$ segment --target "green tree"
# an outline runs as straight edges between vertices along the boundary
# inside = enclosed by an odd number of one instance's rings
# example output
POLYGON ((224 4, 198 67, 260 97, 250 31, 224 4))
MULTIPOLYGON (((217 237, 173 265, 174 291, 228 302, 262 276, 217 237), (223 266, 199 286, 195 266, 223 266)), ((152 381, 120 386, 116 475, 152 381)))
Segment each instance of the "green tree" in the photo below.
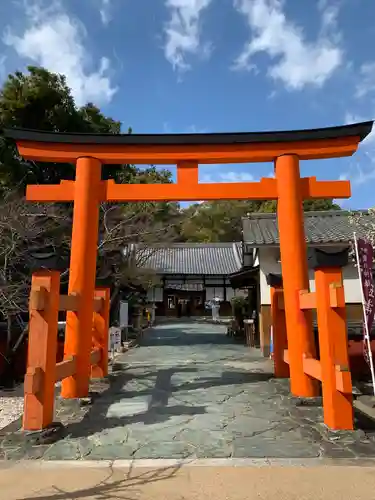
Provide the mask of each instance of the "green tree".
MULTIPOLYGON (((239 241, 242 237, 242 217, 246 217, 248 213, 258 212, 263 213, 275 213, 277 208, 277 200, 260 202, 260 201, 245 201, 218 201, 206 202, 199 204, 194 204, 184 211, 184 219, 181 225, 181 232, 182 238, 188 241, 197 242, 239 241)), ((335 210, 341 208, 330 200, 304 200, 304 211, 325 210, 335 210)))
POLYGON ((241 239, 242 225, 242 219, 247 213, 259 211, 262 202, 242 201, 212 201, 192 205, 184 211, 184 220, 181 226, 181 231, 182 237, 188 241, 197 242, 207 242, 236 241, 241 239))
MULTIPOLYGON (((340 210, 340 206, 334 203, 329 199, 310 199, 303 201, 303 207, 304 211, 319 211, 336 210, 340 210)), ((259 211, 266 213, 275 213, 277 210, 277 200, 272 200, 270 201, 266 201, 262 203, 259 211)))
MULTIPOLYGON (((66 82, 65 76, 52 73, 43 68, 29 66, 27 75, 19 71, 13 75, 9 75, 0 92, 0 128, 10 128, 14 127, 56 132, 87 133, 106 133, 119 134, 121 129, 121 123, 103 115, 97 107, 90 103, 80 108, 76 107, 71 91, 66 82)), ((60 163, 29 162, 21 159, 18 155, 13 142, 2 139, 0 146, 0 185, 4 188, 18 186, 21 190, 29 183, 57 183, 62 179, 74 179, 75 171, 73 165, 60 163)), ((103 178, 116 178, 124 166, 107 166, 103 168, 103 178)))
MULTIPOLYGON (((7 318, 27 311, 27 290, 31 273, 28 257, 31 246, 55 248, 59 254, 68 255, 70 249, 72 204, 25 204, 23 196, 26 184, 57 184, 62 179, 75 179, 75 165, 26 161, 19 156, 14 143, 0 136, 0 193, 1 197, 0 212, 0 314, 7 318)), ((14 127, 64 133, 101 133, 120 134, 122 123, 104 115, 92 102, 78 108, 75 104, 74 99, 63 75, 58 75, 41 68, 30 66, 27 73, 16 72, 8 77, 0 91, 0 129, 14 127)), ((117 204, 102 203, 100 212, 98 273, 108 268, 116 280, 126 278, 121 256, 122 246, 132 240, 141 242, 162 241, 176 236, 173 226, 180 213, 178 204, 137 204, 133 203, 117 204)), ((165 170, 160 171, 151 166, 141 169, 133 165, 104 165, 102 178, 112 178, 119 182, 160 183, 171 182, 171 174, 165 170)), ((67 268, 62 274, 62 283, 66 282, 69 273, 67 268)))
MULTIPOLYGON (((13 75, 9 75, 0 92, 0 128, 22 128, 65 133, 99 133, 120 134, 122 123, 106 116, 91 102, 82 107, 76 107, 71 91, 66 82, 65 76, 52 73, 44 68, 29 66, 27 75, 18 71, 13 75)), ((0 138, 0 189, 19 189, 22 194, 27 184, 59 183, 60 179, 75 179, 75 165, 68 164, 24 161, 17 153, 14 143, 0 138)), ((132 165, 103 165, 103 179, 111 178, 122 183, 171 183, 171 173, 166 170, 158 170, 152 166, 140 169, 132 165)), ((147 206, 154 209, 154 217, 160 217, 165 220, 179 212, 179 206, 175 203, 154 203, 147 206)), ((138 206, 139 210, 144 211, 144 206, 138 206)), ((128 127, 128 134, 133 131, 128 127)))

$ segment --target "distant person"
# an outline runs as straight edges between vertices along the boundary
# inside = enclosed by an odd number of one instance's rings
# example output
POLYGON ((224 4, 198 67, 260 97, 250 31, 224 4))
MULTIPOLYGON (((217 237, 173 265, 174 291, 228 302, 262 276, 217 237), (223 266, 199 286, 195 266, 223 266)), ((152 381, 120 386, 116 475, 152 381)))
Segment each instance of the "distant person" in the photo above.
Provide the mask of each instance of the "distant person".
POLYGON ((219 320, 219 312, 220 304, 218 300, 214 300, 212 304, 212 318, 214 322, 218 322, 219 320))

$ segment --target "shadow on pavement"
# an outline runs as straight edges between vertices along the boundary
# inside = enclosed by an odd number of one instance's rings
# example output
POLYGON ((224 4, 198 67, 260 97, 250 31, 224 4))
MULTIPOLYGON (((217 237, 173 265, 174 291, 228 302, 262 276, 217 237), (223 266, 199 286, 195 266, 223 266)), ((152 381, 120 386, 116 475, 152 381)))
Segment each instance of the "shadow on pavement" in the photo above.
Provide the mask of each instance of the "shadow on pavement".
POLYGON ((206 413, 206 406, 175 405, 167 406, 172 393, 171 378, 175 372, 196 372, 195 368, 182 368, 180 369, 169 369, 146 373, 139 376, 123 373, 110 377, 110 386, 94 402, 90 409, 83 418, 81 422, 66 425, 66 432, 71 438, 85 437, 107 429, 127 426, 138 423, 148 425, 167 422, 172 416, 190 416, 206 413), (130 415, 108 416, 109 409, 118 403, 131 406, 133 397, 148 396, 147 410, 130 415), (142 391, 126 392, 126 385, 130 380, 135 379, 139 380, 156 376, 155 386, 142 391))
POLYGON ((172 385, 172 378, 173 374, 195 373, 199 370, 195 368, 179 368, 162 369, 155 372, 150 371, 139 376, 125 372, 110 377, 110 386, 94 401, 92 406, 80 422, 73 423, 66 425, 66 433, 72 438, 85 437, 104 430, 117 427, 125 427, 133 424, 142 423, 147 426, 168 421, 172 416, 192 416, 207 413, 207 405, 187 405, 175 394, 181 391, 192 391, 220 386, 241 385, 272 379, 272 374, 228 371, 223 372, 220 377, 211 377, 190 382, 185 380, 179 385, 172 385), (154 387, 147 387, 143 390, 127 391, 125 385, 135 378, 138 382, 156 376, 154 387), (127 408, 130 408, 135 398, 144 398, 147 402, 147 409, 133 414, 126 415, 127 408), (111 416, 110 409, 116 407, 116 404, 120 406, 118 413, 125 412, 119 416, 111 416), (172 395, 177 404, 170 406, 170 399, 172 395))
POLYGON ((116 500, 120 499, 125 500, 134 500, 138 498, 140 491, 136 489, 147 484, 170 479, 176 474, 181 467, 181 463, 173 466, 134 474, 134 469, 130 468, 124 478, 119 480, 111 480, 114 474, 113 469, 109 469, 107 476, 104 479, 92 486, 87 488, 77 489, 74 491, 66 491, 60 487, 50 485, 55 491, 50 494, 43 494, 39 496, 23 497, 18 500, 68 500, 89 499, 98 498, 96 499, 116 500), (127 490, 130 490, 127 495, 127 490))
POLYGON ((235 346, 244 343, 244 339, 236 339, 226 335, 225 331, 197 332, 197 328, 191 327, 193 328, 186 327, 180 328, 167 326, 169 327, 160 327, 150 332, 146 333, 144 338, 140 340, 140 345, 145 347, 162 346, 176 346, 180 347, 185 346, 213 345, 214 346, 235 346))

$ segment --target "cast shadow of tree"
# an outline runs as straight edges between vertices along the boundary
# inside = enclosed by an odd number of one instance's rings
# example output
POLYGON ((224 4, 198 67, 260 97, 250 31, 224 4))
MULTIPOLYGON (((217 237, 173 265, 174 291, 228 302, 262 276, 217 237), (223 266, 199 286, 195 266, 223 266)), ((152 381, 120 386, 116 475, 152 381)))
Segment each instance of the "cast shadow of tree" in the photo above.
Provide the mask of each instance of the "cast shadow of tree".
POLYGON ((74 491, 67 491, 59 487, 52 485, 54 492, 50 494, 42 494, 38 496, 26 497, 20 498, 20 500, 69 500, 88 499, 95 498, 99 500, 134 500, 139 497, 140 491, 142 487, 148 484, 171 479, 175 476, 182 466, 182 462, 175 465, 168 467, 144 471, 139 473, 135 471, 133 465, 126 472, 124 478, 117 480, 112 480, 115 471, 110 467, 109 472, 105 478, 94 485, 87 488, 77 489, 74 491))

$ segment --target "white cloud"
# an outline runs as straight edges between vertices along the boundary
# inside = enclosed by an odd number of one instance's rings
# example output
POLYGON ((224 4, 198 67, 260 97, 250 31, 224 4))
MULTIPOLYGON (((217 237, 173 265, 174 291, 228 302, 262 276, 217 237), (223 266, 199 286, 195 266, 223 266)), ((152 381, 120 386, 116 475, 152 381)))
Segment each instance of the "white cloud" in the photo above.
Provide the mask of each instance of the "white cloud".
POLYGON ((337 5, 328 7, 326 2, 321 1, 317 4, 322 16, 320 33, 314 42, 308 42, 302 28, 286 17, 283 0, 234 0, 235 7, 246 19, 253 36, 246 44, 242 52, 235 61, 232 69, 243 70, 252 70, 256 67, 252 57, 259 53, 266 53, 274 62, 267 72, 272 79, 281 81, 289 90, 300 90, 309 85, 320 87, 327 81, 343 61, 343 52, 339 45, 339 38, 336 21, 338 12, 337 5))
MULTIPOLYGON (((375 126, 372 131, 362 142, 359 146, 359 150, 356 154, 350 161, 346 172, 343 172, 340 177, 340 180, 350 180, 353 186, 361 186, 367 183, 375 180, 375 126)), ((374 118, 367 116, 367 118, 362 115, 350 113, 347 113, 345 117, 345 123, 349 124, 357 122, 366 121, 374 118)), ((373 105, 371 109, 375 112, 373 105)))
POLYGON ((360 80, 357 85, 356 90, 356 97, 361 98, 368 96, 368 94, 375 92, 375 60, 370 62, 364 63, 361 67, 359 72, 360 80))
POLYGON ((254 181, 254 177, 250 173, 244 172, 238 172, 231 171, 224 173, 220 174, 220 178, 222 182, 250 182, 254 181))
MULTIPOLYGON (((353 113, 347 113, 345 116, 345 124, 351 124, 359 122, 369 121, 374 119, 375 111, 373 107, 367 118, 362 115, 353 113)), ((375 125, 371 132, 361 143, 360 148, 374 148, 375 144, 375 125)))
POLYGON ((341 4, 340 0, 334 1, 336 0, 318 0, 317 7, 321 14, 321 28, 320 33, 335 41, 339 43, 341 39, 341 35, 338 28, 338 18, 340 10, 341 4))
POLYGON ((0 81, 1 81, 5 78, 6 72, 6 63, 5 65, 6 60, 6 56, 2 55, 4 56, 0 56, 0 81))
POLYGON ((346 175, 348 180, 355 185, 359 186, 367 183, 375 179, 375 163, 373 158, 371 158, 369 164, 369 168, 363 168, 358 162, 355 166, 349 173, 343 175, 346 175))
POLYGON ((27 59, 53 72, 64 74, 75 98, 77 104, 82 105, 91 100, 97 104, 109 102, 112 98, 116 91, 109 75, 110 63, 109 59, 102 57, 99 61, 99 69, 90 71, 91 63, 91 57, 84 45, 84 41, 87 34, 83 25, 69 16, 63 9, 59 1, 52 2, 45 8, 41 1, 26 2, 24 8, 26 25, 21 33, 15 34, 9 26, 3 36, 3 42, 14 49, 20 57, 27 59))
POLYGON ((196 134, 200 134, 207 133, 207 130, 203 128, 200 128, 193 124, 188 127, 187 128, 187 133, 196 134))
POLYGON ((207 133, 207 129, 198 127, 194 124, 190 125, 187 127, 181 130, 182 129, 176 129, 169 124, 168 122, 164 122, 163 125, 163 129, 164 133, 169 134, 177 133, 198 134, 207 133))
MULTIPOLYGON (((371 181, 375 180, 375 152, 374 133, 371 133, 367 142, 364 141, 360 146, 359 152, 350 160, 347 170, 340 175, 339 180, 348 180, 355 186, 361 186, 371 181)), ((361 121, 359 120, 352 120, 351 123, 355 121, 361 121)))
POLYGON ((108 25, 112 18, 111 15, 111 0, 101 0, 101 6, 99 11, 102 22, 104 25, 108 25))
POLYGON ((204 183, 225 182, 223 183, 229 182, 227 183, 238 182, 250 182, 254 181, 254 177, 250 173, 242 172, 229 171, 217 174, 204 174, 201 178, 201 182, 204 183))
POLYGON ((190 64, 186 62, 186 56, 191 55, 197 55, 205 57, 209 57, 211 50, 211 45, 208 43, 202 43, 201 38, 201 17, 202 13, 210 4, 212 0, 166 0, 165 5, 170 11, 170 18, 165 27, 166 42, 164 48, 164 53, 166 58, 172 65, 175 70, 184 71, 190 69, 190 64))

